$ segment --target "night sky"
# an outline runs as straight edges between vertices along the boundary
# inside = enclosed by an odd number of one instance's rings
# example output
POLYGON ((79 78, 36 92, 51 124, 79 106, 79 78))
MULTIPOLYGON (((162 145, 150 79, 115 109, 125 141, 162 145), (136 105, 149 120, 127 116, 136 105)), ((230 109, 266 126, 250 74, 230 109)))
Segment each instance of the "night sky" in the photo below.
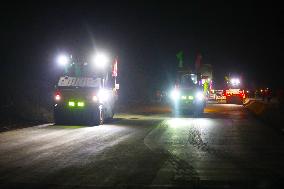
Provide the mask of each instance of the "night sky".
POLYGON ((173 76, 173 71, 178 64, 175 56, 178 51, 183 50, 185 54, 185 64, 193 68, 194 63, 197 53, 201 53, 203 57, 202 63, 213 64, 216 83, 220 83, 228 72, 242 73, 249 86, 265 86, 278 87, 282 85, 280 81, 283 74, 283 69, 279 69, 283 63, 283 22, 280 17, 283 13, 283 5, 272 3, 249 2, 237 3, 206 1, 194 1, 197 3, 188 3, 181 1, 163 2, 142 1, 138 2, 96 1, 81 1, 75 4, 68 2, 63 3, 53 2, 48 4, 36 2, 1 5, 1 82, 13 75, 15 80, 43 80, 52 83, 58 75, 58 68, 55 63, 55 57, 61 52, 68 52, 79 57, 87 57, 95 48, 107 51, 111 54, 119 57, 119 69, 121 88, 126 94, 137 95, 128 91, 134 91, 140 94, 147 88, 153 90, 167 87, 173 76))

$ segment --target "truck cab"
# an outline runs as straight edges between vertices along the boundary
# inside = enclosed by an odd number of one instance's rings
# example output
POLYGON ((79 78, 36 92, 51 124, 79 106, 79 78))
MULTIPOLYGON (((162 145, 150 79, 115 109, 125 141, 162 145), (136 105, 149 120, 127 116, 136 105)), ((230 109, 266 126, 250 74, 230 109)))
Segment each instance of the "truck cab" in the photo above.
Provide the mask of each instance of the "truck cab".
POLYGON ((226 103, 229 104, 237 104, 242 105, 246 97, 245 92, 243 89, 241 89, 242 86, 241 81, 240 79, 236 77, 231 77, 227 82, 227 87, 224 91, 224 96, 226 96, 226 103))

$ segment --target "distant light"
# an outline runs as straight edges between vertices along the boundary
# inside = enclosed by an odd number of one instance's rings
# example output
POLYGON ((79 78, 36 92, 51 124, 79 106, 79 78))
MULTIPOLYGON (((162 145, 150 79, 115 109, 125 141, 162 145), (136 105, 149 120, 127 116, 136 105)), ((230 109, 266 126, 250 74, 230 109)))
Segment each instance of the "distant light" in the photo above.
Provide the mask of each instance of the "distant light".
POLYGON ((78 104, 78 107, 84 107, 85 105, 85 103, 83 102, 78 102, 77 106, 78 104))
POLYGON ((186 100, 188 98, 185 96, 180 97, 184 100, 186 100))
POLYGON ((93 63, 94 63, 96 67, 101 68, 105 68, 109 62, 109 59, 105 54, 101 53, 97 53, 99 54, 94 55, 93 59, 93 63))
POLYGON ((59 55, 57 59, 58 64, 62 66, 66 66, 68 64, 69 60, 69 58, 65 55, 59 55))
POLYGON ((197 84, 197 75, 195 74, 190 74, 191 76, 191 78, 194 84, 197 84))
POLYGON ((238 78, 232 78, 230 81, 232 85, 239 85, 240 83, 240 79, 238 78))

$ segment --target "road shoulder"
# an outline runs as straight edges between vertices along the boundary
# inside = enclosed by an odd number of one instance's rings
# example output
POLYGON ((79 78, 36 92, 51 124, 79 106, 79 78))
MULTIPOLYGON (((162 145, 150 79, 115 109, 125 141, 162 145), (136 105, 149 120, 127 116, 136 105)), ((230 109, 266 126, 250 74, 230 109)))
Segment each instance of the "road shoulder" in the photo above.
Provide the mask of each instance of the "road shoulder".
POLYGON ((253 100, 244 105, 254 116, 255 117, 274 129, 276 129, 284 134, 284 125, 282 124, 280 124, 284 122, 283 112, 277 104, 267 103, 261 101, 253 100))

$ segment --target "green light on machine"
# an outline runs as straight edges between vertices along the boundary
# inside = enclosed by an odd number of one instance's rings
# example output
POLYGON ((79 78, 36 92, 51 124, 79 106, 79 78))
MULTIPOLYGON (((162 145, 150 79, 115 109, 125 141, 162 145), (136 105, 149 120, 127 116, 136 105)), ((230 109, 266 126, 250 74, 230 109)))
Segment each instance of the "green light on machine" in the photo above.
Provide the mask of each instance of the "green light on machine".
POLYGON ((74 107, 75 106, 75 102, 71 101, 69 101, 68 104, 69 106, 74 107))
POLYGON ((189 101, 190 100, 193 100, 195 98, 192 96, 188 96, 189 101))
POLYGON ((186 100, 188 98, 186 96, 182 96, 181 98, 182 100, 186 100))
POLYGON ((83 102, 79 102, 77 103, 78 107, 84 107, 85 105, 85 103, 83 102))

